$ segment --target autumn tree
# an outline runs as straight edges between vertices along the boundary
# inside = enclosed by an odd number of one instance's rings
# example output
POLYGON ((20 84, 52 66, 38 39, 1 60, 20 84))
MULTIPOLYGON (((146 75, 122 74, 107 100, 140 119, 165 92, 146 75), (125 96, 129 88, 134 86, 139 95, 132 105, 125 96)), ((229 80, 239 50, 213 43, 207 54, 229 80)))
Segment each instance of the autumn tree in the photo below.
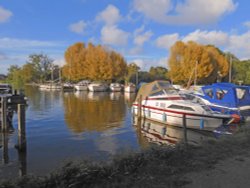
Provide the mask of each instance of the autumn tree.
POLYGON ((126 63, 123 57, 119 54, 113 51, 110 51, 99 45, 96 46, 91 43, 90 42, 87 46, 83 43, 78 42, 71 46, 66 50, 65 55, 66 64, 63 68, 63 75, 67 80, 77 81, 82 79, 99 80, 107 80, 105 81, 118 80, 123 78, 126 72, 126 63))
POLYGON ((172 81, 176 83, 183 84, 185 85, 190 84, 196 80, 198 84, 206 84, 215 82, 219 76, 222 78, 226 77, 228 74, 229 65, 227 60, 224 54, 215 47, 210 45, 206 46, 198 44, 194 42, 190 41, 186 43, 179 41, 172 46, 170 56, 168 62, 170 70, 169 75, 172 81))

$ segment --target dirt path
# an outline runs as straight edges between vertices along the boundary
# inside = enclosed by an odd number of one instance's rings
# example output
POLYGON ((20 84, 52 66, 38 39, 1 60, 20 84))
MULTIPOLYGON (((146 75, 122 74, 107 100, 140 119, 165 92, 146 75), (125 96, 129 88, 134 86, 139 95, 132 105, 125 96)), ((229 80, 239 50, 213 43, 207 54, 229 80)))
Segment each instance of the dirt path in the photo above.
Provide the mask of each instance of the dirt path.
POLYGON ((191 183, 183 187, 186 188, 249 188, 250 186, 250 151, 249 153, 243 156, 236 156, 232 158, 222 161, 215 165, 214 169, 206 170, 206 171, 190 173, 185 176, 185 179, 191 183))

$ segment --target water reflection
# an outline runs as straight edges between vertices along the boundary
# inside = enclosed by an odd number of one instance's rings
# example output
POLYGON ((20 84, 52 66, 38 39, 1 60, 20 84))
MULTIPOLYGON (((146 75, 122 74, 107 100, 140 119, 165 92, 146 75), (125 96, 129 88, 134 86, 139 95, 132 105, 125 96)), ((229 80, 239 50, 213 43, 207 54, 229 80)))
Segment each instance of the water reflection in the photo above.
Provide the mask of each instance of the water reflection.
POLYGON ((17 158, 18 156, 17 165, 16 163, 17 168, 9 168, 11 166, 15 166, 13 163, 13 156, 12 154, 10 158, 11 149, 12 151, 14 148, 14 144, 12 143, 10 143, 10 137, 13 136, 13 132, 9 133, 10 132, 1 132, 0 135, 0 152, 2 152, 2 160, 1 158, 2 165, 0 165, 1 169, 2 169, 0 172, 0 176, 5 178, 9 178, 11 177, 10 175, 18 174, 21 178, 21 176, 25 176, 27 172, 27 152, 26 150, 20 151, 17 149, 16 148, 17 158))
POLYGON ((78 92, 77 94, 73 93, 68 93, 63 95, 63 101, 65 113, 65 120, 69 129, 76 133, 79 133, 87 131, 103 131, 111 128, 116 127, 121 125, 121 123, 124 119, 126 108, 125 104, 122 101, 121 93, 89 92, 78 92))
POLYGON ((202 131, 196 130, 186 129, 186 133, 183 128, 167 125, 144 119, 138 122, 135 118, 135 123, 137 127, 138 131, 138 137, 140 144, 144 146, 142 147, 146 147, 150 144, 148 143, 153 143, 161 145, 174 145, 180 142, 185 142, 189 144, 196 145, 200 145, 201 141, 213 138, 215 138, 213 133, 211 132, 202 131))

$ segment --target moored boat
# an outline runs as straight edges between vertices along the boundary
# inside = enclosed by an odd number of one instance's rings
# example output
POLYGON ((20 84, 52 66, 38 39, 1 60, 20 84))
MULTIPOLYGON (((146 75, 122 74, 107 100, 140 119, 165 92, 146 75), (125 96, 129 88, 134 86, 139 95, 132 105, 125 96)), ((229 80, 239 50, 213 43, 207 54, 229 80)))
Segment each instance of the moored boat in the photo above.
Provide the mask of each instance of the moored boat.
POLYGON ((186 94, 182 94, 177 90, 167 81, 154 81, 156 82, 149 83, 142 86, 138 92, 136 100, 133 104, 133 113, 138 116, 140 112, 142 117, 158 122, 176 126, 183 127, 185 122, 187 128, 195 129, 199 129, 211 131, 220 126, 224 123, 228 123, 235 119, 231 115, 218 113, 213 111, 206 105, 197 101, 189 99, 186 94))
POLYGON ((88 89, 88 84, 90 84, 90 82, 86 80, 82 80, 84 81, 81 81, 76 84, 74 84, 74 88, 78 91, 87 91, 88 89))
POLYGON ((122 85, 118 83, 111 83, 109 87, 112 92, 118 92, 122 90, 122 85))
POLYGON ((132 93, 136 92, 136 86, 132 83, 130 83, 126 85, 125 84, 124 91, 128 93, 132 93))
POLYGON ((12 86, 10 84, 4 83, 0 83, 0 94, 8 94, 12 92, 12 86))
POLYGON ((211 108, 212 110, 226 114, 235 114, 239 115, 242 121, 249 121, 250 119, 250 88, 247 86, 241 86, 230 83, 213 83, 215 84, 204 86, 203 86, 198 90, 196 92, 192 92, 192 94, 211 108))
POLYGON ((107 91, 108 88, 106 84, 97 82, 94 82, 88 85, 88 87, 89 91, 96 92, 102 92, 107 91))

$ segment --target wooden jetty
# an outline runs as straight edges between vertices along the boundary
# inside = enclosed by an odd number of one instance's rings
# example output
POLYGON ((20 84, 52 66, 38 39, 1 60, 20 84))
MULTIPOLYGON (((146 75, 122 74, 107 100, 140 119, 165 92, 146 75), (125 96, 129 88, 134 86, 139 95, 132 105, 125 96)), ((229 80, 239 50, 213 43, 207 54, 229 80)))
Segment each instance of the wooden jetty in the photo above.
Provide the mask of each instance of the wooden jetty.
POLYGON ((0 132, 4 133, 8 133, 9 131, 13 130, 12 123, 12 119, 14 111, 16 111, 18 116, 18 140, 17 149, 21 150, 25 150, 26 149, 26 145, 25 126, 25 109, 26 103, 25 96, 22 94, 17 94, 17 92, 13 93, 15 94, 0 94, 0 132))

